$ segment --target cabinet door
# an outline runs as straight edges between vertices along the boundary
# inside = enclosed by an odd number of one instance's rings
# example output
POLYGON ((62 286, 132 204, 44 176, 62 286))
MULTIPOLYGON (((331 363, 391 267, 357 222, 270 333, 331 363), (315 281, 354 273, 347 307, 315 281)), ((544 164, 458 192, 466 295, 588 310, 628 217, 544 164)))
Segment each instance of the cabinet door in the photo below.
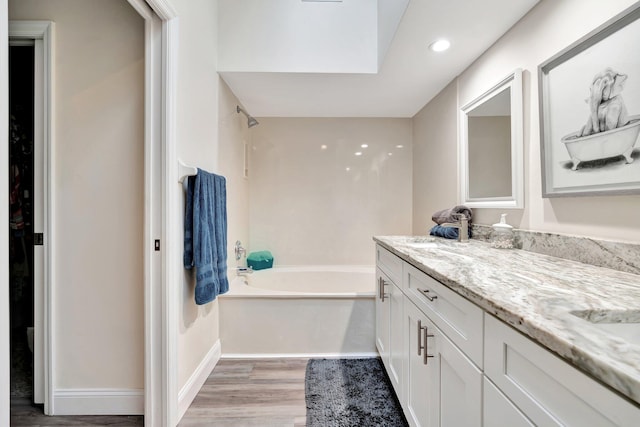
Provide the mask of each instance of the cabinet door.
POLYGON ((407 339, 409 352, 406 364, 406 376, 407 380, 405 406, 405 414, 411 426, 478 427, 482 426, 482 372, 443 333, 431 320, 408 299, 405 299, 405 323, 408 333, 404 334, 407 339))
POLYGON ((433 324, 410 300, 405 299, 405 336, 407 340, 408 356, 405 362, 405 376, 406 380, 405 391, 405 400, 403 404, 404 412, 408 422, 413 427, 437 426, 439 417, 439 404, 438 379, 436 375, 438 371, 438 358, 425 358, 425 337, 427 341, 426 350, 430 356, 433 350, 430 346, 434 345, 433 336, 435 329, 433 324))
POLYGON ((390 329, 390 302, 388 298, 383 298, 382 294, 383 290, 383 280, 389 281, 379 268, 376 271, 377 286, 376 289, 377 293, 375 306, 376 310, 376 346, 387 371, 389 370, 389 351, 390 329))
POLYGON ((484 403, 483 410, 483 427, 502 427, 506 426, 513 427, 535 427, 522 412, 497 389, 495 385, 485 377, 484 382, 483 399, 484 403))
POLYGON ((387 304, 386 298, 388 298, 390 313, 389 367, 388 368, 389 377, 400 402, 404 399, 402 387, 403 381, 403 367, 406 356, 406 351, 403 330, 403 308, 404 296, 400 289, 395 284, 391 283, 384 287, 388 295, 384 297, 387 304))
POLYGON ((456 427, 460 426, 471 427, 480 427, 482 423, 482 373, 464 353, 438 329, 434 332, 435 346, 435 356, 437 360, 436 366, 438 370, 437 376, 439 384, 440 404, 440 426, 447 427, 456 427))

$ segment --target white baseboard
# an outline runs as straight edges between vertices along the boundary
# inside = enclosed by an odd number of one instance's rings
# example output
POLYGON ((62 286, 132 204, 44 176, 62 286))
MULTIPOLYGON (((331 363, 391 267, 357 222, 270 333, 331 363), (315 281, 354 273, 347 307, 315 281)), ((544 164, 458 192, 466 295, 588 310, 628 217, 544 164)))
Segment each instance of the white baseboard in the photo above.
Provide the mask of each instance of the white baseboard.
POLYGON ((351 359, 356 358, 380 357, 377 352, 364 352, 362 353, 285 353, 281 354, 267 353, 264 354, 260 353, 226 353, 222 355, 222 359, 252 359, 275 358, 327 358, 331 359, 338 358, 347 358, 351 359))
POLYGON ((217 340, 213 347, 209 351, 202 360, 196 369, 179 392, 178 399, 178 422, 180 421, 212 371, 215 366, 221 358, 221 345, 220 340, 217 340))
POLYGON ((54 391, 53 401, 54 415, 144 415, 144 389, 101 389, 93 388, 91 389, 58 389, 54 391))

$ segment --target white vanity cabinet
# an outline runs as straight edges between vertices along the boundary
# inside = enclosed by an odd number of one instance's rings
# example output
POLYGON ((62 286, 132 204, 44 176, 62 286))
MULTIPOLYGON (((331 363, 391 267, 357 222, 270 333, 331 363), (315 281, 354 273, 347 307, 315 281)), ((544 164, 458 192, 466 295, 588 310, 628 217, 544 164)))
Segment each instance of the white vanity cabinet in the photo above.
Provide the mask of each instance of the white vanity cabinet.
MULTIPOLYGON (((577 426, 581 427, 630 426, 640 426, 640 409, 509 326, 485 312, 485 374, 535 426, 577 426)), ((485 409, 485 417, 495 420, 504 417, 503 411, 495 406, 485 409)))
POLYGON ((414 427, 482 427, 574 426, 579 427, 640 427, 640 407, 610 389, 523 334, 469 301, 463 296, 382 247, 377 246, 377 262, 380 292, 377 315, 378 347, 409 424, 414 427))
POLYGON ((377 246, 377 259, 378 296, 376 304, 376 342, 388 374, 408 420, 411 426, 460 426, 473 427, 482 425, 482 371, 476 365, 482 362, 482 310, 425 274, 384 249, 377 246), (417 285, 423 292, 427 287, 430 292, 409 293, 417 285), (475 363, 468 355, 475 357, 475 363))

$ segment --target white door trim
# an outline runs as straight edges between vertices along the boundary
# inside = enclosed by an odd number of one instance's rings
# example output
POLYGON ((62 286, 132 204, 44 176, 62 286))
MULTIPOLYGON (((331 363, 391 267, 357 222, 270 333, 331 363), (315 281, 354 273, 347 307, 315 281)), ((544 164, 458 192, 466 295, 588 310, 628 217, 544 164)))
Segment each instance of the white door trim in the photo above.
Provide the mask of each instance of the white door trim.
MULTIPOLYGON (((10 352, 9 348, 10 338, 9 295, 9 238, 8 227, 4 226, 0 228, 0 425, 9 425, 10 421, 10 352)), ((0 58, 4 58, 0 63, 0 200, 8 201, 9 152, 8 147, 8 61, 4 60, 8 57, 8 9, 7 0, 0 0, 0 58)), ((0 209, 0 224, 9 224, 8 209, 0 209)))
POLYGON ((175 90, 177 62, 176 52, 178 24, 177 15, 168 0, 127 0, 145 21, 145 220, 144 243, 145 309, 145 425, 167 427, 177 425, 178 394, 177 385, 177 290, 173 265, 179 260, 170 249, 174 234, 175 215, 172 209, 176 203, 169 184, 175 182, 176 166, 174 127, 175 119, 175 90), (160 241, 160 252, 154 249, 155 239, 160 241))
POLYGON ((55 199, 53 192, 55 188, 52 157, 54 142, 53 121, 54 107, 52 86, 53 76, 52 60, 55 56, 54 47, 54 23, 50 21, 10 21, 8 27, 8 35, 11 40, 35 40, 34 83, 35 94, 34 109, 34 205, 36 209, 34 217, 34 233, 43 233, 44 239, 42 250, 37 255, 42 262, 34 266, 34 318, 35 322, 34 353, 34 400, 38 403, 44 403, 45 414, 53 413, 52 398, 53 394, 55 353, 54 346, 56 341, 54 335, 54 306, 51 300, 55 294, 55 286, 53 270, 55 264, 51 244, 56 241, 52 236, 53 230, 51 226, 53 219, 52 203, 55 199))

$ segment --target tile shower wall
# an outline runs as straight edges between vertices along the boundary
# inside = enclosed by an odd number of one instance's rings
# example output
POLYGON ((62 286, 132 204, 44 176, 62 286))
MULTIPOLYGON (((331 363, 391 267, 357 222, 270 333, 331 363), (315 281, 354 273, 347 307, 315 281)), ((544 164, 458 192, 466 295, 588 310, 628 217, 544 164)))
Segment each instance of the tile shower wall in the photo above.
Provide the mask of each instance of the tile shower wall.
POLYGON ((270 249, 277 265, 334 265, 345 264, 374 265, 374 252, 373 235, 411 234, 412 174, 412 125, 410 119, 338 118, 259 118, 260 126, 253 128, 249 167, 250 205, 250 238, 249 251, 270 249))

